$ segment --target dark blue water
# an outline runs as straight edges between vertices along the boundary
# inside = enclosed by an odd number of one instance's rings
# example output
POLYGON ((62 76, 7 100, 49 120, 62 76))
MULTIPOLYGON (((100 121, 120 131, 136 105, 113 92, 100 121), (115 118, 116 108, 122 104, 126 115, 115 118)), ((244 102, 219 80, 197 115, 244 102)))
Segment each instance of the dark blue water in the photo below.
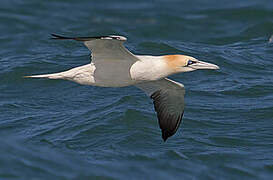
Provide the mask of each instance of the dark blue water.
POLYGON ((0 149, 0 179, 273 179, 273 44, 268 42, 273 32, 273 1, 266 0, 234 1, 219 1, 213 0, 208 2, 200 0, 192 1, 147 1, 143 0, 133 1, 67 1, 63 0, 47 1, 2 0, 0 4, 0 149), (177 133, 164 143, 161 138, 161 134, 151 100, 142 92, 134 87, 116 88, 104 88, 78 85, 71 82, 56 80, 42 80, 21 78, 25 75, 57 72, 89 63, 89 51, 81 43, 69 41, 54 41, 49 39, 51 33, 73 36, 92 36, 114 34, 128 37, 126 47, 136 54, 162 55, 175 53, 191 55, 198 59, 219 65, 221 69, 216 71, 205 70, 175 75, 170 78, 184 84, 186 88, 186 106, 183 121, 177 133))

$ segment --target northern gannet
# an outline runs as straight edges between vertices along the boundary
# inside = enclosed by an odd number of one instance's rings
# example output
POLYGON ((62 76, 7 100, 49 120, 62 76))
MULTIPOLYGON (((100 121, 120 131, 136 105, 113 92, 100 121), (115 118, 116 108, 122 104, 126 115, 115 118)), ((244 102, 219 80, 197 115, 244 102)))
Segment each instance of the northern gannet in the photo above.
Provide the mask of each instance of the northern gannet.
POLYGON ((192 71, 199 69, 218 69, 220 68, 216 65, 198 60, 193 57, 182 55, 166 55, 160 56, 138 55, 133 54, 122 45, 127 39, 126 37, 113 35, 109 36, 85 37, 68 37, 52 34, 52 39, 63 40, 71 40, 82 41, 92 53, 91 56, 92 61, 88 64, 81 66, 62 72, 50 74, 26 76, 26 77, 37 78, 60 79, 69 80, 84 85, 107 87, 121 87, 133 85, 142 90, 153 100, 154 108, 157 113, 158 120, 164 142, 169 137, 175 134, 181 122, 184 111, 184 101, 185 89, 183 84, 174 81, 167 78, 166 77, 173 74, 192 71))

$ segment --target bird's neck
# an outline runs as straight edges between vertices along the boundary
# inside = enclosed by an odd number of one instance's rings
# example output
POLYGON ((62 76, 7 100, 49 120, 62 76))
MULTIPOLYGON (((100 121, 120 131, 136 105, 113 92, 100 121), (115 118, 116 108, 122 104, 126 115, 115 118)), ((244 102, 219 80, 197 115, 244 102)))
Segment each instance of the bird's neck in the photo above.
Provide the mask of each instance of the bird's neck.
POLYGON ((133 64, 130 70, 130 72, 132 79, 140 81, 151 81, 160 79, 168 76, 172 74, 172 73, 165 61, 159 56, 136 56, 141 60, 133 64))

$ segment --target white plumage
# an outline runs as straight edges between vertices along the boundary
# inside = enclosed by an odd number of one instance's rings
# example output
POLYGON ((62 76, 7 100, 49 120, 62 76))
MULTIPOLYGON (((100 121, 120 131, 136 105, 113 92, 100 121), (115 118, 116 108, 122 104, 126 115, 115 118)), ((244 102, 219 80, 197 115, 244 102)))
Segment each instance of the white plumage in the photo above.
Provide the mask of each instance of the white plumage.
POLYGON ((107 87, 120 87, 134 85, 142 90, 153 99, 154 105, 158 118, 164 141, 176 132, 180 124, 184 110, 184 98, 185 90, 183 84, 171 80, 166 78, 168 76, 176 73, 192 71, 199 69, 220 69, 217 65, 200 61, 190 56, 178 55, 152 56, 134 55, 123 46, 123 43, 127 40, 125 37, 112 35, 113 36, 85 37, 66 37, 52 34, 54 39, 70 39, 84 42, 84 43, 92 53, 92 60, 89 64, 71 69, 63 72, 50 74, 27 76, 25 77, 38 78, 63 79, 73 81, 80 84, 87 85, 107 87))

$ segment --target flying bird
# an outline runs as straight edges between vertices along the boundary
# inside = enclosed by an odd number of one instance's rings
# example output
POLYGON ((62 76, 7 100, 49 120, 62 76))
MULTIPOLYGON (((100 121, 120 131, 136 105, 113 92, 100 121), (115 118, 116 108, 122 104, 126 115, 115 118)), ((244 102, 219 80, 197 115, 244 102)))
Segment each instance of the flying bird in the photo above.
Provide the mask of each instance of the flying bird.
POLYGON ((91 63, 62 72, 50 74, 26 76, 26 77, 35 78, 61 79, 68 80, 84 85, 107 87, 121 87, 133 85, 142 90, 153 100, 154 108, 156 112, 160 128, 162 133, 162 137, 165 142, 169 137, 175 134, 181 122, 184 111, 184 101, 185 89, 183 84, 174 81, 167 78, 166 77, 173 74, 192 71, 199 69, 220 69, 217 65, 201 61, 189 56, 176 54, 174 55, 152 56, 148 55, 135 55, 123 46, 123 44, 127 39, 126 37, 113 35, 109 36, 85 37, 68 37, 52 34, 52 39, 61 40, 74 40, 83 42, 91 52, 91 63))

